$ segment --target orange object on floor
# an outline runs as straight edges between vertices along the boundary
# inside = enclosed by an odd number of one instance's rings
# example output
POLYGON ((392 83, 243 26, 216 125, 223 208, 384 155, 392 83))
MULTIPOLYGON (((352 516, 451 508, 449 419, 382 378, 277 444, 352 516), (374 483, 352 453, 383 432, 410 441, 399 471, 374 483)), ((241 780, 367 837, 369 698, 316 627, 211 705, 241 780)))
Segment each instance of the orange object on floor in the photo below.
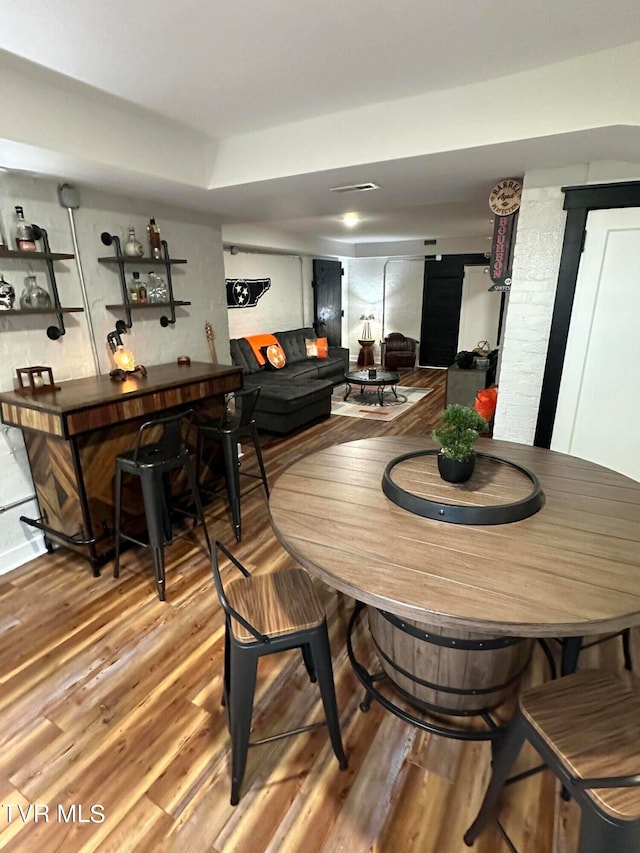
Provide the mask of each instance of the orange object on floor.
POLYGON ((489 423, 494 416, 497 405, 498 386, 492 386, 492 387, 478 391, 474 403, 474 410, 489 423))

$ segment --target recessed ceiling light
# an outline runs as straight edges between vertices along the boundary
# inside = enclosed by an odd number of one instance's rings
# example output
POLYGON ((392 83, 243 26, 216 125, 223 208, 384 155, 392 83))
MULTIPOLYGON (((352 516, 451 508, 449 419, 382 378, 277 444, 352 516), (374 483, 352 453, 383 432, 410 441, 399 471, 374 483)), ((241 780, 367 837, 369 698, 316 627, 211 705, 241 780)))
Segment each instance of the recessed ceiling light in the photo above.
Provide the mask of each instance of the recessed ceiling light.
POLYGON ((355 227, 360 221, 360 217, 357 213, 353 212, 345 213, 342 219, 344 225, 349 228, 355 227))
POLYGON ((330 188, 331 192, 343 193, 356 192, 363 192, 373 190, 377 190, 381 188, 380 186, 372 182, 366 182, 357 184, 340 186, 330 188))

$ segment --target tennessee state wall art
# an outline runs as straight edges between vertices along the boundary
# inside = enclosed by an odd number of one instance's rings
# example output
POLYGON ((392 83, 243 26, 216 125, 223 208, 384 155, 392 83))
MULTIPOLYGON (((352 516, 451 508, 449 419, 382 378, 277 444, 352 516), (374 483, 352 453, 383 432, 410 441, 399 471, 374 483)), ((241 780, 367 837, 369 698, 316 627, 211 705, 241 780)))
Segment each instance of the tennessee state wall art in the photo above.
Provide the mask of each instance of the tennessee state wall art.
POLYGON ((258 301, 270 287, 270 278, 262 278, 260 279, 226 279, 227 305, 228 308, 242 308, 255 307, 258 301))
POLYGON ((493 283, 490 291, 510 291, 511 283, 513 250, 517 220, 521 201, 522 183, 520 179, 504 179, 494 186, 490 193, 489 200, 489 206, 495 217, 490 266, 490 277, 493 283))

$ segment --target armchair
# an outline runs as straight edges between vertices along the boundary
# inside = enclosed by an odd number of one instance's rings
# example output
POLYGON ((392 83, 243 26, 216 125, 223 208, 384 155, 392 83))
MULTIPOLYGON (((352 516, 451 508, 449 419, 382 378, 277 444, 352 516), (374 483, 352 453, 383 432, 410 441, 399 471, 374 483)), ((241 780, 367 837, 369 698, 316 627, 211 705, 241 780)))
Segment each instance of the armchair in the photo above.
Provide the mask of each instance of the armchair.
POLYGON ((382 366, 386 369, 395 371, 399 369, 410 369, 414 368, 416 364, 418 341, 412 337, 407 337, 400 333, 392 333, 385 337, 382 347, 382 366))

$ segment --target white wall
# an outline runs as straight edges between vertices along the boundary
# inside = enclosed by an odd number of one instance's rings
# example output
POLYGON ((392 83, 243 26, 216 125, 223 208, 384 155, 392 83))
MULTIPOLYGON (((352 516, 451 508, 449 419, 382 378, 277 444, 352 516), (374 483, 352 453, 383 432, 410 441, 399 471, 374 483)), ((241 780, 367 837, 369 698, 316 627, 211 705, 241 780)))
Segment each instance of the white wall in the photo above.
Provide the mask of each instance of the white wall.
POLYGON ((492 350, 497 346, 497 334, 500 312, 501 292, 487 292, 492 283, 488 275, 484 272, 485 268, 476 266, 466 266, 463 284, 457 350, 473 350, 480 341, 487 340, 492 350))
MULTIPOLYGON (((180 354, 189 354, 193 360, 211 361, 203 324, 208 320, 213 324, 220 361, 228 350, 228 328, 220 227, 207 218, 187 211, 79 187, 80 207, 74 212, 80 259, 84 273, 102 374, 112 369, 105 338, 123 312, 109 311, 105 304, 122 302, 117 267, 99 264, 96 258, 114 253, 100 242, 100 233, 105 230, 125 238, 129 224, 134 225, 139 239, 143 239, 148 218, 154 215, 172 256, 186 258, 189 263, 173 267, 174 297, 192 302, 191 306, 177 309, 176 326, 163 329, 158 321, 163 309, 133 312, 133 326, 125 341, 140 363, 151 365, 173 361, 180 354)), ((0 311, 0 390, 13 390, 16 368, 39 364, 52 367, 56 381, 95 374, 86 313, 64 314, 67 334, 57 341, 50 341, 44 332, 55 316, 3 316, 0 311)), ((27 219, 47 229, 52 252, 73 253, 68 211, 58 204, 56 182, 16 173, 0 172, 0 213, 13 238, 14 205, 22 204, 27 219)), ((34 502, 0 513, 0 574, 42 552, 42 535, 19 522, 19 515, 37 516, 34 502)), ((20 431, 2 425, 0 435, 0 463, 3 473, 0 483, 0 508, 34 493, 20 431)), ((83 305, 76 263, 72 261, 56 262, 55 270, 62 303, 67 307, 83 305)), ((13 284, 19 298, 25 276, 32 266, 41 285, 46 286, 45 264, 0 259, 5 278, 13 284)))
POLYGON ((225 277, 250 279, 271 278, 270 289, 259 299, 255 307, 228 309, 229 338, 235 338, 255 334, 287 330, 311 325, 313 321, 312 264, 311 258, 294 255, 282 255, 239 251, 236 255, 224 250, 225 277))
POLYGON ((363 326, 362 314, 373 314, 375 319, 370 322, 372 334, 376 342, 374 349, 376 364, 381 362, 380 342, 383 336, 395 331, 419 339, 420 335, 422 297, 424 270, 424 259, 377 258, 357 259, 350 258, 344 260, 347 297, 342 299, 345 312, 345 321, 343 325, 343 345, 349 348, 352 362, 357 359, 360 348, 358 341, 361 335, 363 326))
POLYGON ((596 162, 563 169, 531 172, 525 176, 514 255, 512 283, 506 317, 499 375, 499 392, 494 431, 495 438, 531 444, 534 440, 564 233, 566 215, 563 209, 564 197, 560 187, 610 181, 640 179, 640 166, 633 164, 596 162))

